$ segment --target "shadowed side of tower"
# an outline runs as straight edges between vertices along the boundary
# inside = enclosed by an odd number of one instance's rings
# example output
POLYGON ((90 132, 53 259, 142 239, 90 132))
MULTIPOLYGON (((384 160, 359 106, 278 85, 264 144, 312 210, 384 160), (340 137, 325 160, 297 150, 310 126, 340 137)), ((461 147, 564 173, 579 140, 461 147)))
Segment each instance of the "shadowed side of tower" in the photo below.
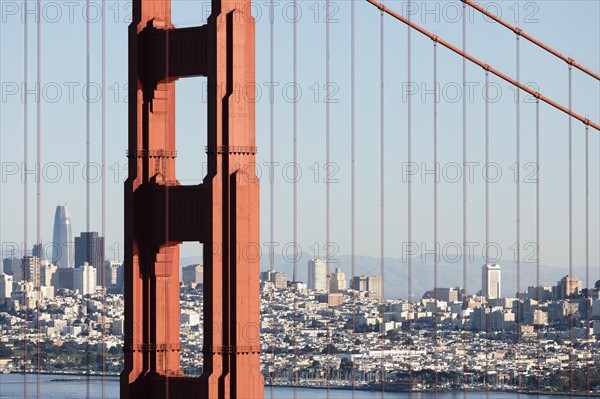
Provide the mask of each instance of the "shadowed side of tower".
POLYGON ((121 376, 121 398, 263 398, 263 378, 260 370, 259 233, 259 182, 255 174, 255 42, 254 21, 250 12, 250 1, 215 0, 206 26, 178 29, 171 24, 170 0, 134 0, 133 19, 129 33, 130 82, 129 129, 129 177, 125 184, 125 369, 121 376), (193 76, 206 76, 208 80, 208 116, 207 137, 208 173, 201 185, 183 187, 176 179, 175 80, 193 76), (204 374, 199 377, 185 377, 179 367, 179 244, 185 241, 204 243, 204 374))

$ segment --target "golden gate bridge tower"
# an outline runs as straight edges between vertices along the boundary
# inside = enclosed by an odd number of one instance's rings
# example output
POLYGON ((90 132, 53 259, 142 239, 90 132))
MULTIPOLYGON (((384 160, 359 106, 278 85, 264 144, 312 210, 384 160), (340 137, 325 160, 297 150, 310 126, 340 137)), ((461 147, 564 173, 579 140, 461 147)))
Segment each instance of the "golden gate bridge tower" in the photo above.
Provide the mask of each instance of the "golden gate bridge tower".
POLYGON ((212 13, 206 25, 179 29, 171 24, 171 0, 133 0, 133 21, 129 28, 129 99, 128 154, 129 176, 125 184, 125 368, 121 375, 121 398, 263 398, 263 379, 260 368, 259 235, 259 182, 255 173, 255 105, 253 100, 255 79, 255 23, 250 11, 250 0, 212 0, 212 13), (204 75, 208 81, 208 94, 207 107, 207 147, 208 171, 201 185, 181 185, 176 178, 175 84, 178 79, 204 75), (204 275, 204 317, 203 374, 198 377, 185 376, 180 367, 179 245, 183 242, 203 243, 204 275))

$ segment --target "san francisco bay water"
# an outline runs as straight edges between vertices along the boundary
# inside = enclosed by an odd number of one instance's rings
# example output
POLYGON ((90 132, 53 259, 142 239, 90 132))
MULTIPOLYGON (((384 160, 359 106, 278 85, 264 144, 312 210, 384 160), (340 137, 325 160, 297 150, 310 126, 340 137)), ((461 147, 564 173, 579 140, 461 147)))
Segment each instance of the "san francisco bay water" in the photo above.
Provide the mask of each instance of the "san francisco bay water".
MULTIPOLYGON (((41 374, 39 378, 39 391, 41 399, 102 399, 102 381, 92 377, 89 382, 83 376, 41 374)), ((28 399, 38 398, 38 374, 27 374, 27 394, 25 398, 25 377, 21 374, 0 374, 0 398, 13 399, 28 399)), ((265 398, 284 399, 291 399, 295 397, 303 399, 352 399, 352 391, 333 389, 329 390, 329 397, 326 389, 297 388, 295 393, 293 387, 265 387, 265 398)), ((486 392, 441 392, 437 394, 437 399, 510 399, 518 397, 515 393, 486 392)), ((354 399, 409 399, 409 393, 376 392, 368 391, 354 391, 354 399)), ((104 382, 104 399, 119 399, 119 385, 117 377, 107 377, 104 382)), ((565 396, 539 395, 526 395, 521 394, 520 399, 530 399, 537 398, 541 399, 564 398, 565 396)), ((435 399, 434 393, 411 393, 410 399, 435 399)))

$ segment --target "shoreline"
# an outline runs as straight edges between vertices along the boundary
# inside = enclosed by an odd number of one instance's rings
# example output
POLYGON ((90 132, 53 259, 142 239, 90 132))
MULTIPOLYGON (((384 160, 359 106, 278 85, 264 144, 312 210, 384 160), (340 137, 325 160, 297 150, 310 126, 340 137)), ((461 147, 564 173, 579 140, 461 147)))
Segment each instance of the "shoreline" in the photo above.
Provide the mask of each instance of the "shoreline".
MULTIPOLYGON (((513 389, 491 389, 487 390, 477 389, 462 389, 458 390, 440 389, 436 390, 430 389, 425 389, 421 390, 413 390, 412 393, 432 393, 436 392, 443 393, 455 392, 478 393, 516 393, 526 395, 542 395, 572 397, 600 397, 600 392, 566 392, 527 390, 518 391, 513 389)), ((85 381, 89 379, 92 381, 119 381, 120 373, 93 373, 87 374, 79 372, 55 372, 41 371, 39 372, 28 372, 27 375, 53 375, 59 377, 50 381, 59 382, 68 382, 85 381), (62 376, 68 377, 70 376, 75 378, 60 378, 62 376)), ((282 384, 278 383, 274 384, 265 383, 264 388, 293 388, 322 390, 324 389, 346 391, 357 391, 378 392, 382 389, 376 389, 365 386, 361 386, 331 385, 327 386, 315 385, 304 385, 282 384)), ((389 392, 408 393, 410 390, 401 390, 397 389, 391 390, 384 388, 384 392, 389 392)), ((0 373, 0 380, 2 375, 15 374, 26 374, 21 371, 12 371, 8 373, 0 373)))
MULTIPOLYGON (((600 392, 590 392, 589 395, 585 392, 580 392, 574 391, 573 393, 569 392, 541 391, 531 391, 523 390, 519 391, 512 389, 491 389, 487 390, 477 389, 460 389, 456 390, 448 389, 438 389, 437 391, 432 389, 425 389, 421 390, 413 390, 412 393, 453 393, 463 392, 470 393, 499 393, 527 395, 532 396, 537 395, 560 396, 581 398, 590 397, 600 397, 600 392)), ((376 389, 359 386, 354 387, 350 386, 298 386, 282 384, 273 384, 273 385, 265 383, 264 387, 293 388, 320 389, 358 391, 381 392, 381 389, 376 389)), ((409 393, 409 390, 390 390, 384 389, 384 392, 393 393, 393 392, 404 393, 409 393)))

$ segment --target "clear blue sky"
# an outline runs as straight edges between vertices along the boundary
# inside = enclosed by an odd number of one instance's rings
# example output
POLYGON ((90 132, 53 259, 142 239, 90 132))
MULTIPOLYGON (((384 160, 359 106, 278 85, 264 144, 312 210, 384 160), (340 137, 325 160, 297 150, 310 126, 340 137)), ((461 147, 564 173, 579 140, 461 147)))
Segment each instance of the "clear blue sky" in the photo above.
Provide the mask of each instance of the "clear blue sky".
MULTIPOLYGON (((41 233, 44 241, 50 242, 55 205, 66 203, 71 209, 74 236, 85 229, 85 187, 82 172, 85 161, 85 26, 82 3, 43 1, 42 89, 42 169, 47 176, 42 185, 41 233)), ((324 2, 300 1, 301 16, 298 25, 298 76, 303 95, 298 103, 298 154, 302 174, 299 184, 299 244, 305 252, 316 241, 322 249, 325 243, 325 26, 324 2), (315 167, 320 169, 316 184, 315 167)), ((364 1, 356 1, 357 75, 357 254, 379 256, 379 28, 380 12, 364 1)), ((1 200, 1 242, 22 242, 23 233, 23 186, 20 176, 23 159, 23 42, 22 3, 3 0, 1 32, 1 154, 3 169, 1 200)), ((386 256, 401 257, 401 243, 407 240, 406 202, 407 185, 402 180, 402 163, 407 161, 407 106, 404 87, 407 80, 407 27, 386 16, 385 21, 385 236, 386 256)), ((127 28, 130 10, 129 2, 107 0, 107 129, 107 257, 122 258, 123 184, 126 174, 127 111, 125 101, 127 78, 127 28)), ((336 163, 338 182, 331 185, 331 240, 339 245, 339 254, 350 254, 350 1, 331 2, 331 81, 335 86, 337 103, 331 104, 331 162, 336 163)), ((568 1, 520 2, 505 1, 484 3, 507 20, 595 71, 600 71, 600 3, 596 1, 568 1)), ((542 104, 541 263, 558 266, 566 265, 568 251, 567 116, 542 104)), ((282 1, 275 9, 275 110, 275 183, 275 240, 283 245, 292 240, 292 185, 282 177, 282 166, 292 161, 292 104, 286 100, 282 89, 292 81, 292 2, 282 1)), ((515 161, 515 113, 514 90, 494 76, 490 79, 503 94, 491 107, 491 159, 501 165, 503 177, 492 186, 491 240, 500 243, 505 260, 511 257, 510 247, 515 240, 515 186, 510 167, 515 161)), ((202 79, 179 80, 177 102, 178 176, 183 184, 197 183, 203 175, 205 118, 202 79)), ((438 53, 440 82, 444 96, 439 104, 440 163, 450 179, 454 163, 462 163, 462 101, 455 95, 462 82, 461 58, 440 46, 438 53)), ((484 161, 483 71, 468 64, 467 79, 475 89, 468 111, 468 161, 476 162, 474 182, 468 186, 469 241, 484 244, 484 187, 481 168, 484 161)), ((269 175, 264 163, 269 161, 269 98, 266 84, 269 80, 269 3, 256 2, 257 34, 257 81, 262 90, 257 106, 257 142, 262 170, 261 205, 261 242, 269 241, 269 175)), ((432 89, 432 42, 413 31, 412 79, 421 91, 413 98, 413 161, 432 169, 432 95, 421 97, 423 89, 432 89)), ((469 16, 467 51, 510 75, 515 76, 515 36, 473 11, 469 16)), ((537 83, 542 93, 567 105, 567 69, 564 64, 522 40, 521 81, 537 83)), ((412 19, 454 44, 461 46, 460 2, 414 2, 417 9, 412 19)), ((584 264, 584 131, 581 123, 573 122, 574 185, 574 264, 584 264)), ((462 242, 462 183, 440 182, 440 242, 462 242)), ((420 173, 413 181, 413 241, 432 247, 432 177, 422 183, 420 173)), ((596 269, 599 262, 599 134, 592 130, 590 134, 590 262, 596 269)), ((600 118, 600 84, 575 70, 573 110, 598 122, 600 118)), ((173 1, 173 22, 179 27, 205 23, 209 2, 173 1)), ((534 104, 521 104, 522 165, 534 161, 534 104)), ((522 242, 535 242, 534 183, 522 183, 522 242)), ((92 39, 91 74, 96 86, 100 81, 100 20, 91 24, 92 39)), ((92 104, 92 161, 100 162, 100 102, 92 104)), ((33 96, 29 95, 29 162, 35 162, 36 109, 33 96)), ((100 230, 101 183, 92 184, 92 230, 100 230)), ((35 81, 36 59, 35 25, 29 24, 29 82, 35 81)), ((29 185, 29 244, 36 237, 35 184, 29 185)), ((400 12, 406 3, 387 1, 387 5, 400 12)), ((93 20, 99 3, 92 3, 93 20)), ((193 254, 188 246, 182 255, 193 254)))

